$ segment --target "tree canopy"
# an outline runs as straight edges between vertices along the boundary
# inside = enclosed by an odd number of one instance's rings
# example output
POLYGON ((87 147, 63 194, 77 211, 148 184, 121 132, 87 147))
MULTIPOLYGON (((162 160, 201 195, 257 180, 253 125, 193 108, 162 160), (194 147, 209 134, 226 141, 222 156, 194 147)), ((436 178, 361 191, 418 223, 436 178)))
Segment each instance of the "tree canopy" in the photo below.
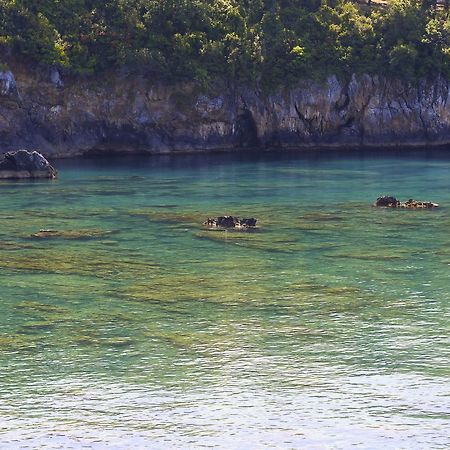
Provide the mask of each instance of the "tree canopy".
POLYGON ((353 73, 366 73, 387 75, 410 80, 441 74, 450 78, 450 19, 447 9, 427 0, 395 0, 381 7, 362 5, 343 0, 38 0, 0 0, 0 45, 4 50, 44 65, 53 66, 74 74, 93 74, 112 67, 130 66, 170 82, 195 79, 204 82, 218 76, 235 82, 256 83, 264 88, 290 84, 301 78, 323 78, 331 74, 346 76, 353 73))

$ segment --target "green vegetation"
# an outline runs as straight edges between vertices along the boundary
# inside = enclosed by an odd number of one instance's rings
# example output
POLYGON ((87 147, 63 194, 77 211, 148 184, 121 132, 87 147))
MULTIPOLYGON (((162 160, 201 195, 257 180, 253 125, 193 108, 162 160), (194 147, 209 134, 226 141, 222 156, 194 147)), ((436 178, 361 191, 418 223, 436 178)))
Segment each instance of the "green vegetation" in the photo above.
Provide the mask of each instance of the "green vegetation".
POLYGON ((450 78, 450 18, 446 8, 428 0, 395 0, 389 3, 357 4, 341 0, 71 0, 0 0, 0 47, 44 65, 56 66, 74 74, 92 74, 112 67, 129 66, 172 82, 189 79, 206 82, 213 77, 221 76, 233 81, 256 83, 263 88, 292 83, 303 77, 323 78, 332 73, 345 77, 352 73, 374 73, 399 77, 409 80, 441 74, 450 78))

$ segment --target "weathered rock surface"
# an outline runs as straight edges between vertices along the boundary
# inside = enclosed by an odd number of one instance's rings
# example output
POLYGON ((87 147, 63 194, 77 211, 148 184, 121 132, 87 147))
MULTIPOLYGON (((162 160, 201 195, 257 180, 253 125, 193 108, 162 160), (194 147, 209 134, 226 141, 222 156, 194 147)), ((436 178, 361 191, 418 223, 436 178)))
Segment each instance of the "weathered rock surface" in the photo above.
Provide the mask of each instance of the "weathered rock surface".
POLYGON ((254 218, 240 218, 232 216, 220 216, 215 218, 208 218, 203 224, 207 226, 213 228, 240 228, 238 229, 247 228, 254 228, 258 220, 254 218))
POLYGON ((194 83, 169 86, 156 82, 152 78, 122 70, 104 74, 95 78, 68 78, 55 69, 50 72, 17 64, 10 64, 11 70, 0 74, 0 148, 7 150, 32 147, 41 149, 48 156, 70 156, 107 151, 160 153, 256 148, 281 148, 300 149, 326 147, 377 147, 434 146, 450 144, 450 90, 448 81, 441 78, 431 81, 424 80, 414 85, 367 75, 344 81, 332 76, 326 82, 300 81, 295 88, 281 90, 270 95, 245 86, 231 87, 222 83, 204 90, 194 83))
POLYGON ((419 201, 412 199, 407 200, 406 202, 402 202, 398 200, 392 196, 383 196, 376 199, 374 206, 381 207, 400 208, 419 209, 438 208, 439 204, 427 201, 419 201))
POLYGON ((0 179, 26 179, 47 178, 52 179, 57 177, 57 171, 50 164, 45 157, 36 151, 30 152, 26 150, 21 150, 14 152, 10 152, 0 155, 0 179))

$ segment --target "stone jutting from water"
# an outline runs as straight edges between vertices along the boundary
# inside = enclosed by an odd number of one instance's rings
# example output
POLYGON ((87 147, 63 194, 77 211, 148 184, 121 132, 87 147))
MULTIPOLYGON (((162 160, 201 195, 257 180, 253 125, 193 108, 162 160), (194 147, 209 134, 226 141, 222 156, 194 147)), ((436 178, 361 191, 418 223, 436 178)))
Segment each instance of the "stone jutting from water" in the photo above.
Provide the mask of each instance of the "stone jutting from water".
POLYGON ((57 177, 57 171, 48 161, 44 156, 36 151, 19 150, 14 152, 8 152, 0 156, 0 179, 33 179, 44 178, 53 179, 57 177))
POLYGON ((412 199, 410 199, 404 202, 399 201, 396 197, 390 196, 383 196, 376 199, 374 206, 379 207, 401 208, 416 209, 421 209, 438 208, 439 204, 427 201, 419 201, 412 199))
POLYGON ((209 218, 203 223, 207 226, 213 228, 236 228, 240 229, 245 228, 254 228, 258 220, 254 218, 244 218, 240 219, 239 217, 229 216, 220 216, 215 218, 209 218))

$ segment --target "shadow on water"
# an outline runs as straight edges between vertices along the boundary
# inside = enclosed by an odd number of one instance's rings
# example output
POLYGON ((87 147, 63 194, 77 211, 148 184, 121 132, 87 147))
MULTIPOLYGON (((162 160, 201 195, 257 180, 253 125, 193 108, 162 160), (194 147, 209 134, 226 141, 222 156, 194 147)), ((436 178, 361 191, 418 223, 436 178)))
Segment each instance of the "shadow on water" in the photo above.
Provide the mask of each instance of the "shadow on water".
POLYGON ((308 164, 320 164, 327 161, 352 160, 374 160, 395 161, 399 162, 412 160, 427 161, 450 161, 450 149, 444 148, 417 149, 405 148, 383 149, 365 149, 361 150, 349 149, 281 150, 266 150, 247 148, 249 149, 224 152, 196 153, 184 154, 180 153, 168 155, 154 154, 135 154, 131 155, 112 153, 108 154, 100 153, 76 158, 55 160, 55 164, 62 169, 66 168, 97 169, 106 168, 120 170, 125 167, 131 169, 154 169, 163 168, 174 169, 188 167, 198 169, 207 166, 224 165, 236 163, 244 163, 304 162, 308 164))

